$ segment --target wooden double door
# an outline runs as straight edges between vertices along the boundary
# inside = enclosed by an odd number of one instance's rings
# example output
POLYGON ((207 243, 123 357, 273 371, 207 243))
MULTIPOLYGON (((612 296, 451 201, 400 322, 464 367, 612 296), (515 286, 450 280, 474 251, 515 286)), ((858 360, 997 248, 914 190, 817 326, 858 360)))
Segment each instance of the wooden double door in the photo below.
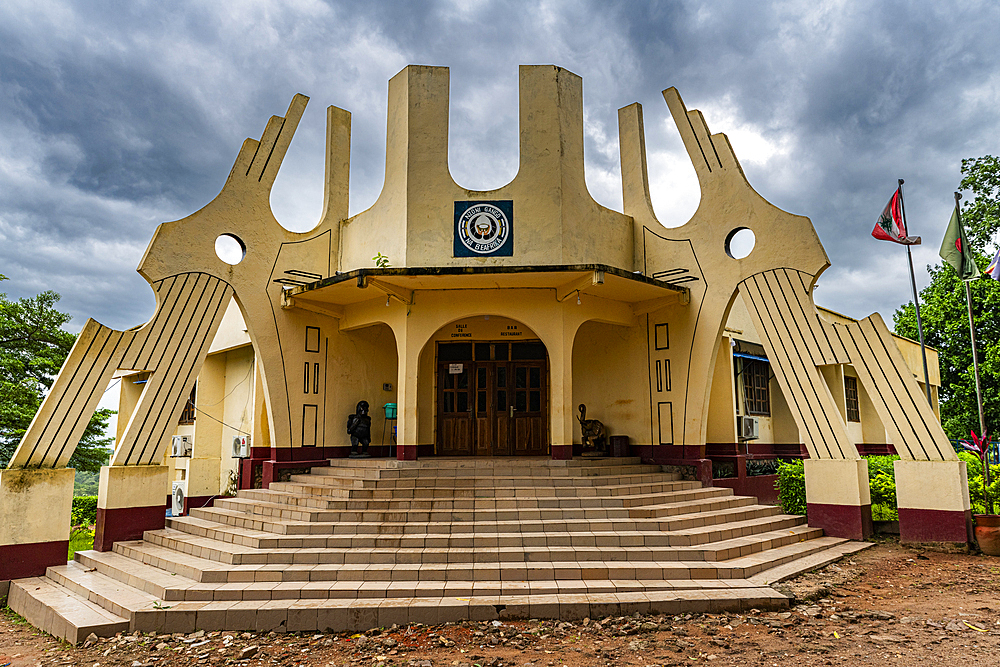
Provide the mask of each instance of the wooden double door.
MULTIPOLYGON (((548 451, 547 361, 544 357, 544 348, 518 348, 519 343, 474 343, 475 359, 456 361, 453 357, 466 356, 453 349, 439 355, 437 386, 437 450, 440 455, 515 456, 546 455, 548 451), (524 356, 543 356, 539 359, 516 358, 524 356)), ((464 344, 447 344, 456 347, 464 344)))

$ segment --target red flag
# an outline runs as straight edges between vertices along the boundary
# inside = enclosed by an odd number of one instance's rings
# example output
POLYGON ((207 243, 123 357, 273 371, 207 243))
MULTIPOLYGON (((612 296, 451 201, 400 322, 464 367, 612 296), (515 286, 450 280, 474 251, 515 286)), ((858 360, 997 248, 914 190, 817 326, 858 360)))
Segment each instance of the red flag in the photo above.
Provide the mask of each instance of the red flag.
POLYGON ((908 237, 902 213, 902 192, 897 188, 878 220, 871 234, 875 239, 890 241, 904 245, 914 245, 922 243, 920 237, 908 237))

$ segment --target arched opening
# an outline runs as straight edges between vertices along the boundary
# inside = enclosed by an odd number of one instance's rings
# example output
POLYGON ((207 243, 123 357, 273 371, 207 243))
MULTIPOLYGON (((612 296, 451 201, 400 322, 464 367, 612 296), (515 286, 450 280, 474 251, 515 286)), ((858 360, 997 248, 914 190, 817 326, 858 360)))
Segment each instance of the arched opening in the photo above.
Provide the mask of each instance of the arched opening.
POLYGON ((435 454, 445 456, 543 456, 549 454, 549 365, 546 347, 533 331, 518 321, 498 316, 480 315, 454 321, 440 328, 428 342, 421 355, 419 397, 420 413, 433 415, 433 420, 424 420, 420 428, 421 440, 430 439, 435 443, 435 454))

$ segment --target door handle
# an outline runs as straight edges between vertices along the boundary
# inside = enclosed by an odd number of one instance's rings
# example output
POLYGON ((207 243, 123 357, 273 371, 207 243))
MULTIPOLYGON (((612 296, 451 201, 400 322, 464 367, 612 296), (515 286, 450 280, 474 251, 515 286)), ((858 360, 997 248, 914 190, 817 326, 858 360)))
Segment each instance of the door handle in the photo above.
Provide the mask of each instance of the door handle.
POLYGON ((510 417, 513 418, 515 409, 512 405, 510 408, 510 417))

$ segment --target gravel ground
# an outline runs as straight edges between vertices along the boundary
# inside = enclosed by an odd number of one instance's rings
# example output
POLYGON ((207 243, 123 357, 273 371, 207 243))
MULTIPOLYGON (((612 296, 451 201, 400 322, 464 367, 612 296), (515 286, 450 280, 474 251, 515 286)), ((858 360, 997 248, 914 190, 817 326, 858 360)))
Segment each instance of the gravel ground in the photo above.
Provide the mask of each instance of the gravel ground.
POLYGON ((158 667, 162 665, 261 665, 455 667, 657 666, 708 663, 715 665, 950 665, 998 665, 1000 659, 1000 559, 976 555, 921 552, 887 541, 848 559, 776 586, 794 599, 789 611, 776 613, 753 611, 743 614, 625 617, 586 620, 581 623, 543 621, 468 623, 384 628, 357 635, 201 632, 185 635, 120 635, 74 647, 35 630, 8 609, 0 617, 0 666, 79 665, 86 667, 158 667))

